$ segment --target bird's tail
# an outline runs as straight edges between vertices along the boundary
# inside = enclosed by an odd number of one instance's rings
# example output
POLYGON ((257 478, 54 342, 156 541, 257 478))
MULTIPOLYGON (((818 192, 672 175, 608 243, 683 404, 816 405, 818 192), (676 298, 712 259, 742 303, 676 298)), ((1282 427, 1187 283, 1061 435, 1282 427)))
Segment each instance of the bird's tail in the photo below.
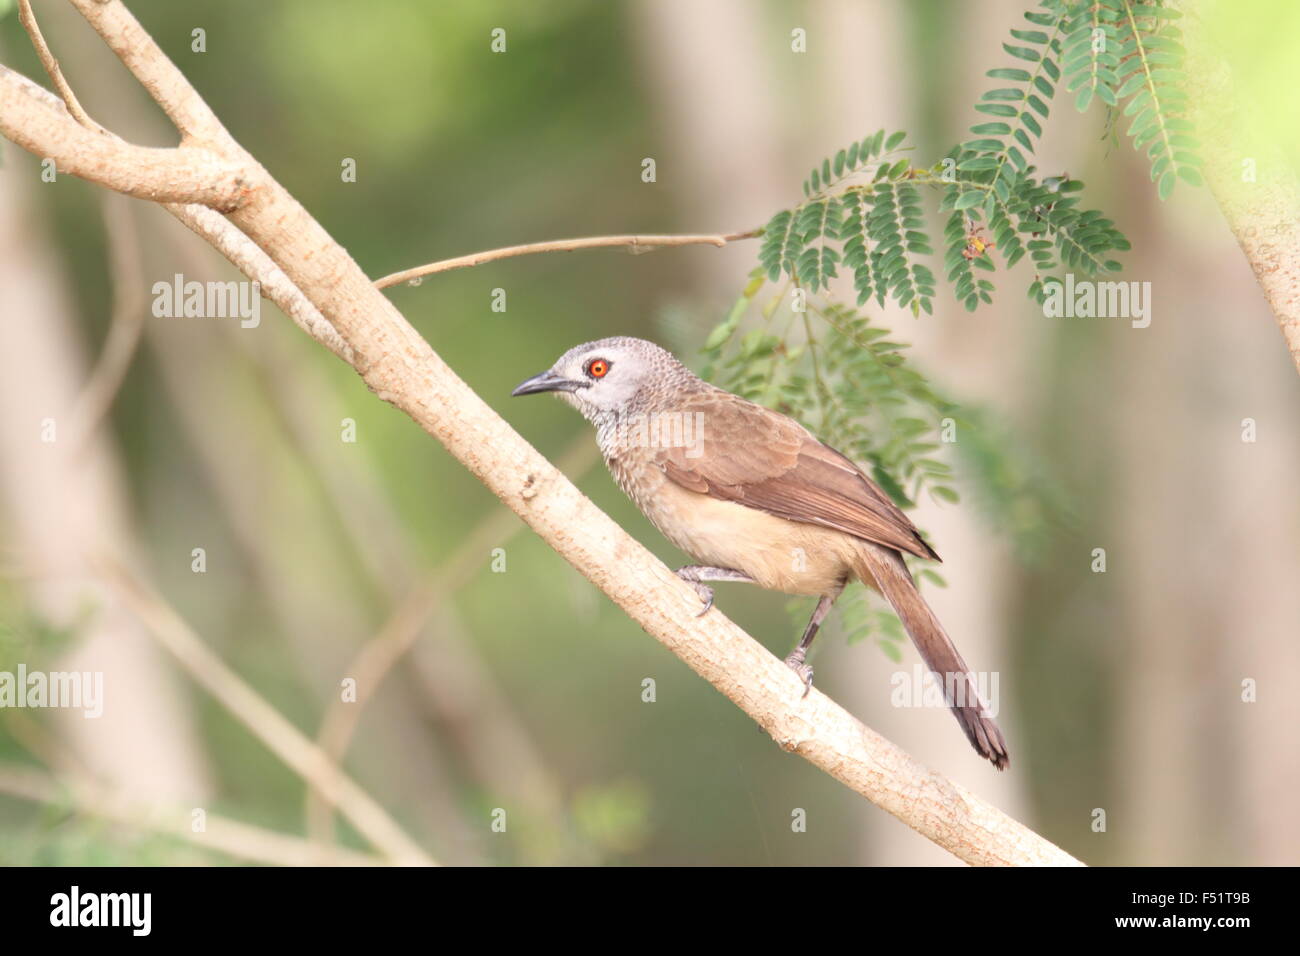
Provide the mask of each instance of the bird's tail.
POLYGON ((899 552, 893 549, 863 542, 858 549, 861 559, 856 569, 863 582, 880 590, 894 609, 927 665, 940 681, 947 703, 976 751, 1001 770, 1009 766, 1009 754, 1001 731, 988 713, 987 706, 979 694, 974 677, 939 621, 921 596, 899 552))

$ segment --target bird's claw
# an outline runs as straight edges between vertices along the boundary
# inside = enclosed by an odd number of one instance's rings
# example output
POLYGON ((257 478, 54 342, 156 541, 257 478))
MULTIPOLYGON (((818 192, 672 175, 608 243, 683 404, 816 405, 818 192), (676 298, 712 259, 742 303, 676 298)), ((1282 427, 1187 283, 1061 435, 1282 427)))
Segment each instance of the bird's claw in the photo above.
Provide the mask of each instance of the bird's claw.
POLYGON ((696 616, 700 617, 707 613, 713 605, 714 599, 713 589, 699 580, 692 572, 694 568, 683 568, 675 572, 679 578, 691 585, 704 603, 703 607, 696 616))
POLYGON ((697 617, 702 617, 710 610, 713 605, 714 598, 713 589, 701 583, 696 582, 694 586, 704 603, 703 608, 698 612, 697 617))
POLYGON ((804 686, 804 691, 800 699, 806 698, 812 687, 814 672, 813 667, 805 662, 803 654, 796 652, 788 656, 784 662, 800 679, 804 686))

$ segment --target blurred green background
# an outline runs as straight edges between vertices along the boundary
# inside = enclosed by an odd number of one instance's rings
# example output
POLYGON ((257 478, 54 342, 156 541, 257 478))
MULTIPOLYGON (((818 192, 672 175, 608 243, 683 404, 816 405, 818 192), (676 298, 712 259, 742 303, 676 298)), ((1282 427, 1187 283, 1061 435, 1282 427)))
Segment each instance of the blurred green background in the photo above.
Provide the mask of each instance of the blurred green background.
MULTIPOLYGON (((0 710, 0 863, 218 864, 242 858, 154 832, 140 808, 159 805, 366 848, 356 831, 306 810, 305 784, 159 650, 92 561, 101 552, 132 557, 205 643, 304 733, 315 738, 359 652, 417 594, 416 641, 366 703, 343 766, 438 861, 465 864, 945 864, 951 858, 773 742, 543 545, 429 437, 266 304, 256 330, 218 319, 145 319, 142 343, 103 426, 70 468, 38 441, 41 419, 66 415, 107 338, 115 293, 101 189, 68 177, 41 184, 37 161, 6 141, 0 178, 3 457, 0 461, 0 668, 105 670, 106 717, 0 710), (77 795, 87 778, 122 798, 114 801, 77 795)), ((944 556, 949 589, 928 593, 974 668, 997 671, 1013 770, 1000 777, 973 755, 947 714, 889 707, 891 661, 871 642, 848 646, 834 629, 819 641, 818 684, 867 723, 1089 863, 1297 863, 1300 831, 1287 798, 1299 783, 1300 593, 1300 386, 1275 324, 1208 191, 1183 188, 1159 205, 1142 159, 1108 139, 1099 108, 1081 116, 1061 103, 1044 138, 1040 168, 1070 171, 1133 241, 1122 278, 1153 283, 1155 317, 1143 331, 1121 320, 1048 320, 1024 298, 1025 267, 999 276, 995 305, 967 315, 941 282, 933 317, 874 309, 945 392, 993 411, 1010 461, 1041 461, 1045 476, 977 473, 954 456, 962 505, 923 503, 916 517, 944 556), (1042 524, 1028 550, 993 506, 1005 487, 1061 496, 1066 517, 1042 524), (1092 571, 1094 548, 1107 549, 1107 572, 1092 571), (1254 680, 1259 700, 1243 703, 1241 682, 1254 680)), ((373 276, 481 249, 579 235, 750 230, 797 200, 799 179, 823 156, 881 126, 909 130, 922 157, 942 155, 976 118, 970 107, 1024 6, 1005 2, 467 2, 134 2, 129 7, 232 131, 373 276), (808 52, 791 52, 791 29, 807 30, 808 52), (506 53, 488 48, 495 27, 506 29, 506 53), (643 158, 656 159, 657 182, 641 181, 643 158)), ((629 254, 609 249, 510 259, 391 290, 391 299, 458 373, 597 502, 673 567, 685 562, 628 503, 596 460, 587 425, 556 401, 510 401, 509 389, 579 341, 620 333, 656 339, 699 368, 698 347, 744 286, 758 253, 754 242, 629 254), (493 289, 506 290, 507 311, 492 312, 493 289)), ((145 94, 66 4, 38 4, 46 35, 90 114, 132 142, 171 146, 176 138, 145 94)), ((141 251, 135 294, 159 280, 236 278, 233 269, 159 209, 122 202, 141 251)), ((722 585, 717 605, 780 656, 798 637, 782 596, 722 585)), ((13 13, 0 20, 0 60, 29 77, 46 80, 13 13)))

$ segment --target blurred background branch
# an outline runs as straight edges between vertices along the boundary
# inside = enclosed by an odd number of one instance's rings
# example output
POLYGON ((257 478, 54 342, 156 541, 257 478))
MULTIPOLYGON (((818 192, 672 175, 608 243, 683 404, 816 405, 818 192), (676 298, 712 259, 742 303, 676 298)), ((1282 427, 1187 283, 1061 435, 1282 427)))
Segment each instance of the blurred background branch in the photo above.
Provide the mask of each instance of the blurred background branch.
POLYGON ((1268 118, 1260 115, 1258 97, 1243 96, 1217 35, 1232 37, 1238 24, 1225 23, 1222 9, 1179 0, 1172 5, 1187 14, 1188 85, 1195 121, 1206 143, 1206 180, 1258 282, 1282 332, 1296 369, 1300 373, 1300 182, 1293 164, 1274 141, 1268 118))
POLYGON ((381 859, 327 845, 309 843, 300 839, 205 812, 200 826, 196 828, 194 812, 134 804, 125 797, 80 780, 71 791, 52 776, 29 768, 0 765, 0 793, 58 808, 67 807, 89 816, 121 824, 131 828, 180 838, 204 849, 217 851, 243 861, 280 866, 372 866, 384 864, 381 859))
POLYGON ((374 845, 384 851, 394 863, 431 865, 434 861, 397 826, 382 807, 340 771, 327 755, 292 726, 206 647, 171 607, 133 578, 122 566, 107 560, 102 566, 102 575, 114 584, 122 598, 164 648, 170 652, 192 678, 216 698, 287 765, 327 794, 374 845))

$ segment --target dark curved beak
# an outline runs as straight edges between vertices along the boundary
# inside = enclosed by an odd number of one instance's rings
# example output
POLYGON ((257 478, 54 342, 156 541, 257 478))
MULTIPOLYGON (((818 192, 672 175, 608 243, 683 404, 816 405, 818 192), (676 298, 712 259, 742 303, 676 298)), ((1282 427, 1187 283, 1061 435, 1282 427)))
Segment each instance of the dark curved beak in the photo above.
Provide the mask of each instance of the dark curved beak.
POLYGON ((547 370, 526 380, 516 387, 511 393, 512 397, 552 391, 567 391, 571 392, 589 386, 587 382, 570 380, 563 377, 551 370, 547 370))

